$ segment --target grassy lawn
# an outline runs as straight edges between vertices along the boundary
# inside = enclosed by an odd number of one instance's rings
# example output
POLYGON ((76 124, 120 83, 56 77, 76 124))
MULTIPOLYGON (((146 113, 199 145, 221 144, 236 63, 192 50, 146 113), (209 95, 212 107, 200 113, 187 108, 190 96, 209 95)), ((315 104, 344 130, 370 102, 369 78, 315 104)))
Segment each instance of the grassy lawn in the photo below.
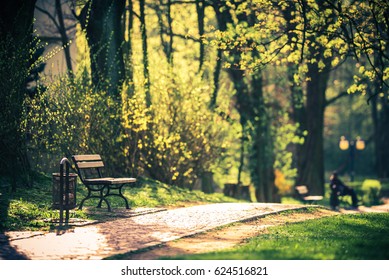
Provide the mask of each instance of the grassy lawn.
MULTIPOLYGON (((35 180, 33 188, 18 188, 17 192, 5 197, 8 194, 4 193, 0 196, 0 212, 2 216, 0 220, 0 231, 19 230, 49 230, 53 225, 52 220, 59 218, 59 210, 52 210, 52 180, 50 176, 40 175, 35 180), (7 212, 7 216, 4 215, 3 212, 7 212), (7 201, 8 207, 6 205, 7 201)), ((129 187, 125 188, 124 194, 133 208, 142 207, 158 207, 181 206, 193 203, 237 202, 237 200, 223 195, 219 193, 211 194, 206 194, 200 191, 191 191, 174 186, 170 186, 162 183, 147 179, 139 178, 136 187, 131 188, 129 187)), ((70 211, 70 218, 85 219, 103 219, 105 211, 98 211, 102 214, 88 214, 84 209, 97 207, 98 199, 90 199, 85 202, 83 210, 74 209, 70 211)), ((87 195, 86 188, 78 181, 77 190, 77 204, 87 195)), ((112 197, 108 197, 112 208, 124 208, 124 204, 122 198, 112 197)), ((106 206, 103 202, 102 209, 106 210, 106 206)))
POLYGON ((181 256, 176 259, 197 260, 257 260, 259 259, 270 260, 360 260, 381 259, 385 260, 389 259, 389 213, 371 213, 367 214, 340 215, 269 228, 267 233, 263 234, 251 239, 244 245, 231 250, 195 255, 181 256))

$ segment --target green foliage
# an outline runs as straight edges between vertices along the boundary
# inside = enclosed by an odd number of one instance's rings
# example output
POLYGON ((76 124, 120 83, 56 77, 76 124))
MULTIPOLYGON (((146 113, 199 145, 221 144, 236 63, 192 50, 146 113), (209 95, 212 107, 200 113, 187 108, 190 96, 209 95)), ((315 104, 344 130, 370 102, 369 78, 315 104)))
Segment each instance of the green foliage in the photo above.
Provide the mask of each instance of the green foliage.
POLYGON ((382 181, 381 184, 383 192, 384 191, 389 191, 389 182, 385 181, 382 181))
POLYGON ((236 3, 228 0, 224 9, 229 9, 234 21, 234 25, 229 25, 227 31, 216 31, 210 42, 230 55, 242 50, 239 61, 231 59, 226 62, 226 68, 237 67, 252 71, 270 64, 283 65, 289 63, 298 64, 298 70, 294 77, 296 85, 311 79, 306 76, 309 63, 316 64, 322 70, 329 66, 337 67, 351 55, 359 62, 355 66, 354 83, 349 86, 348 93, 368 94, 367 82, 376 80, 380 81, 381 86, 377 95, 387 99, 387 83, 389 79, 387 34, 388 24, 384 13, 388 8, 388 3, 384 1, 354 1, 350 2, 338 1, 336 5, 332 5, 326 2, 310 1, 302 3, 290 1, 279 1, 276 5, 273 1, 261 0, 243 1, 236 3), (254 49, 261 55, 255 59, 251 53, 254 49), (254 24, 251 20, 237 21, 245 17, 257 20, 254 24), (319 58, 318 52, 322 53, 319 58))
MULTIPOLYGON (((308 63, 317 63, 323 69, 324 62, 311 59, 323 46, 323 59, 332 58, 332 66, 338 65, 349 51, 350 46, 339 33, 344 19, 335 8, 317 6, 316 1, 308 1, 305 18, 299 3, 284 1, 277 3, 272 1, 254 0, 238 2, 228 1, 220 3, 222 12, 228 10, 233 19, 225 32, 215 31, 211 26, 216 26, 215 17, 210 6, 206 12, 207 38, 201 38, 206 47, 204 72, 197 73, 198 44, 195 8, 191 3, 172 6, 174 38, 174 64, 165 62, 160 38, 168 39, 167 34, 159 34, 163 28, 158 25, 158 18, 152 7, 147 7, 148 48, 150 80, 145 81, 143 75, 143 50, 137 20, 132 30, 124 32, 132 38, 132 46, 125 45, 132 48, 133 56, 125 67, 134 71, 134 79, 125 83, 122 90, 122 100, 114 100, 97 85, 92 85, 86 76, 90 75, 90 61, 87 43, 79 27, 77 37, 78 54, 82 58, 77 61, 76 80, 60 77, 45 81, 51 85, 45 94, 32 102, 27 128, 32 138, 29 144, 29 151, 34 165, 39 164, 53 167, 63 155, 68 156, 75 153, 94 152, 102 154, 112 171, 135 175, 143 174, 180 187, 191 187, 204 171, 217 171, 215 177, 230 181, 235 180, 239 162, 239 140, 242 134, 237 127, 239 117, 232 108, 236 103, 230 80, 222 74, 221 81, 227 94, 218 96, 217 112, 207 110, 212 90, 212 76, 215 65, 215 46, 223 50, 227 68, 246 70, 245 82, 259 69, 263 70, 265 79, 263 87, 270 97, 266 102, 269 111, 283 112, 270 116, 274 139, 275 166, 285 193, 297 174, 292 164, 293 159, 289 144, 302 143, 296 135, 296 126, 291 124, 286 113, 290 105, 284 102, 287 97, 289 85, 281 78, 274 82, 280 89, 273 90, 273 81, 266 80, 267 76, 284 76, 285 66, 298 63, 298 72, 295 76, 296 85, 304 81, 308 63), (150 93, 152 97, 151 107, 146 106, 144 88, 147 83, 151 84, 150 93), (291 21, 285 18, 286 12, 291 12, 291 21), (224 116, 232 117, 232 123, 227 123, 224 116), (317 33, 321 36, 305 36, 317 33), (273 67, 264 69, 267 64, 273 67), (239 52, 239 59, 234 58, 239 52)), ((347 19, 354 17, 353 8, 343 10, 347 19)), ((368 8, 361 4, 362 9, 356 11, 361 13, 368 8)), ((99 81, 104 85, 110 81, 99 81)), ((135 10, 140 7, 135 3, 135 10)), ((360 47, 362 41, 355 45, 360 47)), ((360 71, 365 73, 366 67, 360 71)), ((118 89, 123 85, 115 85, 118 89)))
POLYGON ((364 21, 358 21, 358 25, 355 26, 356 32, 354 43, 354 51, 357 58, 363 58, 362 62, 356 64, 358 71, 354 77, 354 84, 348 89, 349 93, 354 93, 369 94, 368 81, 378 81, 381 85, 374 94, 379 96, 387 100, 388 96, 387 85, 383 86, 383 83, 387 83, 389 79, 389 71, 387 55, 388 49, 387 36, 381 32, 388 29, 387 17, 386 12, 388 8, 388 3, 380 1, 372 1, 368 3, 362 1, 353 3, 347 10, 346 14, 350 20, 354 20, 363 17, 364 21))
POLYGON ((204 260, 257 260, 262 259, 273 260, 277 259, 282 260, 370 260, 386 260, 389 256, 388 248, 389 242, 386 237, 389 233, 389 213, 372 214, 350 215, 340 215, 269 228, 267 233, 258 236, 249 240, 248 244, 229 250, 205 254, 179 257, 179 259, 204 260))
POLYGON ((45 219, 53 218, 55 217, 55 213, 47 208, 43 208, 33 203, 21 199, 19 200, 12 200, 10 204, 9 213, 6 221, 5 228, 13 230, 26 229, 31 230, 44 228, 49 226, 49 223, 45 222, 45 219))
POLYGON ((139 181, 140 188, 127 189, 125 193, 132 205, 136 207, 151 207, 164 206, 185 205, 185 203, 205 203, 235 202, 238 200, 228 197, 227 197, 220 193, 206 194, 201 191, 192 191, 175 186, 170 186, 161 182, 155 181, 147 178, 141 177, 139 181))
POLYGON ((106 92, 95 89, 84 75, 73 79, 66 76, 61 76, 50 81, 50 85, 45 92, 41 93, 37 98, 30 100, 29 120, 27 129, 31 137, 29 144, 29 151, 35 166, 46 172, 45 168, 58 168, 58 164, 62 157, 83 153, 97 153, 102 154, 103 158, 114 167, 120 166, 120 149, 113 148, 119 141, 121 130, 117 120, 119 115, 118 110, 118 105, 106 92))
POLYGON ((21 46, 10 37, 0 41, 0 101, 0 174, 10 176, 12 179, 13 188, 16 186, 17 175, 22 176, 27 174, 29 170, 25 155, 25 117, 26 113, 24 103, 26 96, 25 82, 28 76, 28 70, 26 65, 28 65, 29 53, 28 46, 21 46))
MULTIPOLYGON (((28 191, 22 188, 18 189, 13 193, 8 196, 9 204, 7 211, 8 215, 1 221, 0 228, 2 230, 47 230, 52 226, 51 219, 59 219, 59 211, 51 210, 52 200, 52 192, 51 179, 45 175, 39 174, 35 174, 34 179, 35 183, 34 187, 29 188, 28 191)), ((85 218, 85 214, 79 211, 72 211, 71 218, 85 218)))
POLYGON ((160 73, 158 79, 155 80, 151 89, 153 100, 151 107, 146 106, 144 96, 138 92, 129 99, 127 105, 123 110, 125 123, 126 137, 133 145, 128 147, 126 152, 130 153, 139 152, 140 167, 153 178, 169 184, 173 184, 183 187, 191 187, 196 179, 200 177, 203 172, 212 170, 222 159, 228 137, 229 124, 216 112, 211 111, 208 107, 210 97, 209 92, 210 88, 202 82, 199 76, 192 72, 186 73, 187 77, 183 78, 179 73, 168 73, 160 73))
POLYGON ((379 204, 379 196, 381 189, 381 184, 379 180, 367 179, 363 181, 363 183, 361 189, 363 192, 363 203, 366 205, 375 205, 379 204))
POLYGON ((275 161, 274 166, 276 178, 275 182, 280 194, 285 194, 290 192, 292 186, 297 175, 297 171, 293 163, 293 153, 289 149, 290 145, 293 144, 299 145, 303 143, 303 139, 297 136, 297 131, 298 125, 290 123, 288 116, 285 112, 284 114, 278 117, 278 121, 277 125, 274 129, 275 138, 274 142, 275 156, 275 161))

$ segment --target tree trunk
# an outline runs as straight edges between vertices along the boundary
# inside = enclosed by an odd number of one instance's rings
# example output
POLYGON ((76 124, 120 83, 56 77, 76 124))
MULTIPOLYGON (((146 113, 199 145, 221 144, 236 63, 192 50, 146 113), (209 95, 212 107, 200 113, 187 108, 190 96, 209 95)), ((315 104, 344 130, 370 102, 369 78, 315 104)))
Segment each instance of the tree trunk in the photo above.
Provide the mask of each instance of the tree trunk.
POLYGON ((203 0, 196 0, 196 7, 198 24, 199 38, 200 36, 199 47, 199 71, 201 71, 203 66, 204 60, 204 56, 205 50, 203 41, 204 31, 204 27, 205 7, 205 1, 203 0))
MULTIPOLYGON (((389 178, 389 151, 388 147, 389 139, 389 106, 387 101, 383 98, 377 99, 379 97, 374 97, 371 102, 372 110, 373 127, 374 131, 373 137, 375 154, 376 164, 376 173, 379 178, 389 178)), ((370 95, 376 95, 382 90, 381 83, 377 78, 372 86, 367 88, 372 88, 370 95)))
MULTIPOLYGON (((128 81, 129 89, 129 97, 131 97, 134 93, 135 92, 134 79, 133 56, 132 38, 133 26, 134 15, 133 6, 132 0, 128 0, 129 13, 127 25, 128 37, 127 41, 125 45, 125 51, 126 71, 126 80, 128 81)), ((125 22, 124 25, 126 24, 125 22)))
POLYGON ((121 18, 125 10, 125 0, 94 0, 87 3, 81 13, 80 22, 87 33, 87 37, 90 53, 92 77, 92 81, 95 86, 102 86, 107 89, 111 96, 120 102, 120 89, 125 77, 125 71, 123 59, 123 51, 122 47, 124 40, 121 22, 121 18))
POLYGON ((217 51, 216 65, 215 67, 213 81, 214 79, 214 86, 213 90, 209 107, 212 109, 214 109, 215 108, 217 103, 217 99, 219 87, 219 82, 222 65, 222 55, 223 51, 219 49, 217 51))
POLYGON ((265 100, 263 95, 262 80, 262 73, 258 71, 253 74, 251 84, 251 102, 254 109, 252 112, 253 114, 250 121, 253 125, 253 129, 251 137, 252 141, 252 147, 250 153, 250 157, 251 177, 254 183, 256 190, 256 198, 258 202, 280 202, 275 185, 274 162, 274 148, 272 144, 271 128, 270 125, 271 122, 268 110, 266 108, 265 100))
MULTIPOLYGON (((308 23, 304 21, 304 33, 302 41, 303 46, 309 42, 309 46, 302 50, 301 58, 305 57, 308 64, 308 71, 307 76, 310 80, 307 82, 306 93, 306 103, 304 109, 301 91, 297 88, 291 88, 293 96, 294 107, 296 108, 294 117, 296 118, 301 126, 300 132, 308 131, 301 148, 297 148, 297 164, 298 174, 296 182, 297 185, 307 185, 313 195, 324 195, 325 190, 324 169, 324 141, 323 137, 324 129, 324 113, 326 104, 326 99, 325 94, 329 77, 330 64, 332 57, 324 58, 324 54, 325 46, 315 44, 316 37, 326 32, 326 28, 335 20, 336 14, 332 12, 326 19, 326 23, 322 26, 318 26, 313 33, 307 33, 305 29, 309 27, 308 23), (324 65, 324 69, 319 69, 318 62, 322 61, 324 65), (316 62, 308 63, 313 57, 316 62)), ((330 8, 326 2, 322 0, 315 0, 319 11, 324 11, 330 8)), ((308 9, 305 2, 302 2, 302 17, 306 20, 308 9)), ((294 24, 290 24, 291 29, 294 24)), ((293 74, 294 70, 289 74, 293 74)), ((293 78, 290 75, 289 79, 293 78)))
POLYGON ((388 101, 383 98, 379 101, 381 101, 381 107, 379 121, 378 129, 376 132, 377 138, 376 136, 377 156, 377 174, 379 178, 389 178, 389 151, 388 147, 389 139, 389 106, 388 101))
POLYGON ((159 5, 155 5, 154 7, 156 11, 158 19, 159 26, 160 32, 159 31, 160 38, 164 53, 169 64, 173 66, 173 34, 172 25, 171 8, 171 4, 172 6, 171 0, 168 0, 168 2, 166 6, 166 9, 163 9, 165 5, 164 6, 163 0, 159 0, 159 5), (164 13, 166 16, 167 26, 165 26, 164 17, 164 13), (164 40, 166 35, 168 36, 168 40, 164 40))
MULTIPOLYGON (((217 51, 216 65, 215 67, 213 81, 214 79, 214 87, 210 103, 210 108, 213 109, 216 107, 217 102, 217 98, 219 87, 219 81, 222 65, 222 58, 223 50, 219 49, 217 51)), ((226 31, 227 29, 227 23, 232 22, 232 18, 230 14, 227 9, 222 10, 222 5, 220 2, 216 1, 213 4, 213 8, 216 14, 218 25, 220 31, 226 31)))
MULTIPOLYGON (((259 70, 251 76, 251 83, 245 75, 244 71, 236 68, 230 68, 227 70, 236 90, 236 107, 240 115, 240 121, 243 133, 247 130, 248 135, 251 140, 249 154, 249 163, 251 180, 255 187, 255 193, 258 202, 279 202, 274 181, 275 177, 274 172, 274 159, 273 150, 270 127, 270 119, 267 112, 263 94, 262 83, 262 75, 259 70)), ((223 11, 220 10, 219 4, 215 4, 214 8, 216 12, 220 30, 224 32, 227 28, 227 23, 234 23, 227 9, 223 11)), ((232 65, 240 65, 241 50, 236 50, 232 53, 234 61, 232 65)), ((248 20, 244 16, 241 20, 248 20)), ((253 56, 259 55, 254 52, 253 56)), ((252 25, 254 20, 251 17, 252 25)))
POLYGON ((68 73, 72 78, 73 74, 73 70, 72 67, 70 51, 69 40, 67 35, 64 21, 63 16, 62 8, 60 0, 55 0, 55 6, 56 12, 58 16, 58 21, 59 31, 61 38, 62 45, 64 50, 66 65, 67 65, 68 73))
POLYGON ((171 0, 168 0, 167 11, 167 17, 169 36, 169 46, 168 51, 169 49, 168 56, 168 61, 170 65, 173 65, 173 40, 174 40, 172 24, 173 24, 171 13, 171 7, 172 3, 171 0))
POLYGON ((122 92, 122 85, 125 80, 125 74, 123 48, 125 44, 124 35, 122 28, 122 19, 125 9, 126 0, 91 0, 84 6, 79 17, 78 17, 83 28, 86 32, 90 52, 92 83, 97 89, 108 93, 108 97, 104 97, 106 101, 106 107, 104 113, 107 117, 100 123, 91 123, 91 143, 89 147, 91 151, 99 151, 111 164, 108 168, 107 173, 111 173, 114 176, 118 176, 125 171, 124 146, 122 141, 118 141, 124 130, 121 120, 122 92), (93 133, 104 131, 104 137, 93 133))
MULTIPOLYGON (((306 116, 306 110, 304 102, 304 93, 301 87, 296 84, 294 80, 294 77, 298 70, 298 66, 294 63, 290 63, 287 68, 287 74, 291 96, 292 112, 291 116, 294 123, 298 125, 298 128, 296 132, 297 136, 304 137, 304 132, 307 131, 306 116)), ((302 156, 303 152, 303 148, 301 144, 296 144, 294 147, 295 151, 293 160, 296 167, 299 174, 302 167, 302 162, 303 158, 302 156)))
POLYGON ((141 32, 142 40, 143 62, 143 70, 145 82, 145 87, 146 103, 147 107, 150 107, 152 103, 151 99, 150 90, 149 66, 148 59, 148 53, 147 36, 147 32, 145 16, 145 0, 140 0, 139 2, 140 8, 140 12, 141 32))
POLYGON ((308 133, 301 150, 299 171, 297 182, 298 185, 307 185, 313 195, 324 195, 324 142, 323 138, 324 120, 324 111, 326 102, 325 93, 329 76, 328 70, 320 71, 317 64, 308 64, 308 75, 310 79, 307 84, 307 96, 305 122, 308 133))

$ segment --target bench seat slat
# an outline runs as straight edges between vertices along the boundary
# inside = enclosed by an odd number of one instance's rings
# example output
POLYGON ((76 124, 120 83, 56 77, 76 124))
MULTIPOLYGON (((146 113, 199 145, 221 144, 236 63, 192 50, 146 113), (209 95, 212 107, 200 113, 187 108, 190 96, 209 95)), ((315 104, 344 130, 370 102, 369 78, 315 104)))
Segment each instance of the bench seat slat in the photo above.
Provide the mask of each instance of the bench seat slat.
POLYGON ((319 201, 323 199, 323 196, 305 196, 303 199, 307 201, 319 201))
POLYGON ((132 183, 136 182, 136 179, 134 178, 113 178, 109 177, 107 178, 101 178, 85 179, 84 182, 88 184, 105 184, 112 185, 119 184, 132 183))
POLYGON ((101 161, 93 161, 89 162, 78 162, 77 165, 79 169, 97 168, 104 167, 104 163, 101 161))
POLYGON ((74 160, 78 162, 79 161, 101 161, 101 156, 98 154, 93 154, 91 155, 75 155, 73 156, 74 160))
POLYGON ((300 195, 306 195, 308 194, 308 190, 307 186, 303 185, 299 186, 295 186, 297 187, 295 188, 298 192, 300 195))
POLYGON ((323 196, 317 195, 310 195, 309 188, 305 185, 299 185, 301 186, 296 186, 295 189, 297 193, 298 197, 302 202, 307 203, 315 203, 321 201, 323 198, 323 196))

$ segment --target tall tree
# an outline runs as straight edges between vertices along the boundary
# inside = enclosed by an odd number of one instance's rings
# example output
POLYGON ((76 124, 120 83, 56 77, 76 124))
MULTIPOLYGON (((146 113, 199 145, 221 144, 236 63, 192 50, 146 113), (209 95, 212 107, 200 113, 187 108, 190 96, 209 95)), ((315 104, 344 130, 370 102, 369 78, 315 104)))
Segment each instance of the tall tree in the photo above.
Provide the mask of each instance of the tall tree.
POLYGON ((389 2, 383 3, 379 1, 370 1, 369 9, 370 19, 370 33, 374 35, 375 40, 371 40, 373 50, 372 61, 374 72, 372 83, 368 88, 368 93, 371 98, 372 114, 374 129, 374 140, 376 163, 376 170, 378 178, 389 178, 389 149, 387 143, 389 143, 389 93, 388 80, 384 73, 388 73, 389 65, 389 2))
MULTIPOLYGON (((223 59, 222 61, 223 55, 223 49, 218 47, 217 52, 215 69, 213 75, 213 80, 214 86, 210 102, 210 108, 212 109, 216 107, 219 88, 219 81, 222 67, 223 59)), ((224 10, 223 12, 223 3, 218 1, 213 1, 212 3, 212 7, 215 11, 219 30, 223 32, 227 31, 227 24, 232 21, 231 15, 224 10)), ((242 145, 244 144, 243 142, 242 145)))
POLYGON ((125 69, 123 59, 123 47, 124 39, 121 22, 122 16, 125 10, 125 0, 89 0, 85 5, 78 17, 82 26, 86 31, 87 39, 90 50, 90 54, 92 77, 92 82, 97 86, 102 86, 106 88, 112 97, 120 101, 120 89, 125 77, 125 69))
MULTIPOLYGON (((389 178, 389 149, 387 143, 389 143, 389 103, 387 99, 382 96, 389 96, 389 89, 384 87, 380 78, 378 75, 376 75, 371 86, 368 87, 368 92, 370 96, 377 96, 372 99, 371 103, 372 109, 372 114, 374 133, 373 137, 375 149, 376 165, 375 166, 378 178, 389 178), (379 94, 384 95, 379 97, 379 94)), ((375 60, 379 66, 380 63, 385 63, 381 58, 377 51, 375 53, 375 60)), ((384 65, 380 65, 380 69, 385 69, 384 65)), ((386 48, 388 55, 389 53, 389 45, 386 48)))
POLYGON ((108 118, 99 120, 90 124, 90 133, 91 142, 88 148, 92 152, 97 151, 112 162, 109 172, 114 175, 119 175, 126 170, 125 145, 122 140, 124 129, 122 119, 122 87, 126 77, 124 61, 125 61, 124 52, 126 43, 125 41, 122 22, 124 17, 126 0, 88 0, 77 17, 86 33, 87 42, 89 47, 91 70, 91 78, 93 87, 101 94, 101 98, 105 103, 104 112, 100 112, 108 118), (104 133, 104 138, 99 135, 94 135, 95 131, 99 131, 104 133), (92 141, 96 137, 101 137, 100 141, 92 141))
POLYGON ((151 102, 150 85, 149 62, 148 57, 148 52, 147 31, 146 21, 145 6, 145 0, 141 0, 139 1, 140 9, 140 23, 142 42, 143 64, 143 71, 145 82, 145 87, 146 103, 149 108, 153 102, 151 102))
POLYGON ((66 64, 67 66, 68 72, 72 77, 73 73, 73 69, 71 59, 70 50, 68 45, 69 43, 69 39, 66 30, 64 18, 63 16, 62 5, 60 0, 55 0, 55 7, 58 19, 58 29, 60 33, 61 37, 62 45, 64 48, 66 64))
POLYGON ((262 73, 258 71, 252 75, 251 86, 251 100, 253 108, 253 116, 251 117, 252 127, 251 144, 250 155, 250 174, 256 188, 256 199, 260 202, 280 202, 277 189, 275 185, 275 181, 274 164, 275 160, 273 142, 271 127, 272 124, 269 110, 264 97, 262 77, 262 73))
POLYGON ((0 106, 0 171, 10 177, 13 190, 16 190, 16 180, 29 172, 28 161, 26 155, 25 136, 23 128, 24 120, 24 107, 23 103, 26 96, 26 92, 25 85, 29 70, 28 62, 32 51, 30 48, 32 40, 34 8, 36 0, 27 1, 18 0, 16 1, 7 1, 3 3, 0 13, 0 69, 1 73, 0 106))
POLYGON ((389 150, 387 143, 389 138, 388 125, 389 127, 389 111, 388 107, 389 89, 388 77, 389 67, 389 1, 370 0, 368 1, 353 1, 349 2, 337 1, 326 1, 342 20, 341 30, 338 34, 347 44, 350 51, 350 55, 358 62, 359 67, 358 71, 360 75, 356 80, 356 84, 350 87, 349 92, 367 94, 368 98, 372 105, 372 115, 374 126, 374 136, 376 167, 378 177, 385 178, 389 176, 388 160, 389 150))
POLYGON ((299 173, 297 180, 298 185, 302 184, 310 186, 310 191, 315 194, 324 194, 324 141, 323 137, 324 129, 324 113, 326 101, 325 96, 329 74, 328 70, 320 70, 317 64, 313 63, 308 65, 308 74, 310 78, 307 84, 307 95, 305 120, 307 131, 307 135, 303 144, 299 161, 300 165, 298 169, 299 173))
POLYGON ((203 66, 205 53, 205 47, 203 41, 204 31, 205 33, 204 25, 205 11, 206 3, 205 5, 205 0, 196 0, 197 22, 198 20, 198 30, 200 39, 199 44, 199 71, 201 71, 203 66))
MULTIPOLYGON (((263 93, 262 76, 262 72, 258 69, 251 73, 250 78, 246 75, 245 70, 240 68, 243 55, 247 50, 246 46, 239 46, 230 50, 230 62, 232 67, 226 68, 236 91, 236 108, 239 113, 243 135, 242 139, 250 139, 249 160, 249 164, 251 179, 256 191, 255 192, 257 201, 266 202, 274 202, 278 201, 276 188, 274 182, 274 160, 271 134, 270 129, 270 120, 263 93)), ((217 16, 220 30, 225 31, 228 24, 232 25, 247 22, 250 27, 255 26, 256 20, 254 15, 249 16, 245 13, 237 14, 238 23, 234 22, 233 17, 227 7, 220 8, 220 3, 216 2, 213 6, 217 16)), ((249 52, 254 59, 258 58, 259 54, 255 48, 249 52)), ((247 45, 255 42, 249 41, 247 45)), ((242 148, 245 143, 242 140, 242 148)))
POLYGON ((296 123, 300 124, 300 133, 306 131, 307 135, 299 134, 305 138, 302 146, 297 148, 297 164, 298 176, 296 180, 296 185, 306 185, 310 186, 310 191, 314 194, 323 195, 325 190, 324 185, 324 142, 323 138, 324 128, 324 114, 327 103, 326 98, 327 83, 329 79, 329 74, 331 69, 332 51, 329 56, 326 51, 329 48, 318 39, 325 35, 327 42, 334 39, 326 37, 329 28, 336 23, 335 13, 330 5, 321 0, 316 0, 314 5, 304 0, 302 0, 297 8, 291 0, 289 3, 288 8, 284 10, 283 14, 287 22, 288 38, 289 42, 292 46, 292 50, 296 51, 297 46, 294 42, 300 42, 300 62, 304 61, 307 65, 306 78, 307 76, 305 99, 303 96, 302 88, 297 85, 295 81, 295 75, 297 75, 297 67, 291 63, 288 64, 288 77, 290 85, 293 110, 293 117, 296 123), (303 31, 301 35, 296 34, 299 27, 303 31), (327 17, 319 18, 318 15, 325 13, 327 17))
POLYGON ((125 45, 124 52, 126 72, 126 78, 128 82, 129 88, 129 94, 133 94, 135 90, 134 83, 134 78, 133 55, 133 36, 134 18, 134 14, 135 14, 132 0, 128 0, 128 22, 124 21, 124 26, 123 31, 124 33, 127 29, 127 41, 125 45))

